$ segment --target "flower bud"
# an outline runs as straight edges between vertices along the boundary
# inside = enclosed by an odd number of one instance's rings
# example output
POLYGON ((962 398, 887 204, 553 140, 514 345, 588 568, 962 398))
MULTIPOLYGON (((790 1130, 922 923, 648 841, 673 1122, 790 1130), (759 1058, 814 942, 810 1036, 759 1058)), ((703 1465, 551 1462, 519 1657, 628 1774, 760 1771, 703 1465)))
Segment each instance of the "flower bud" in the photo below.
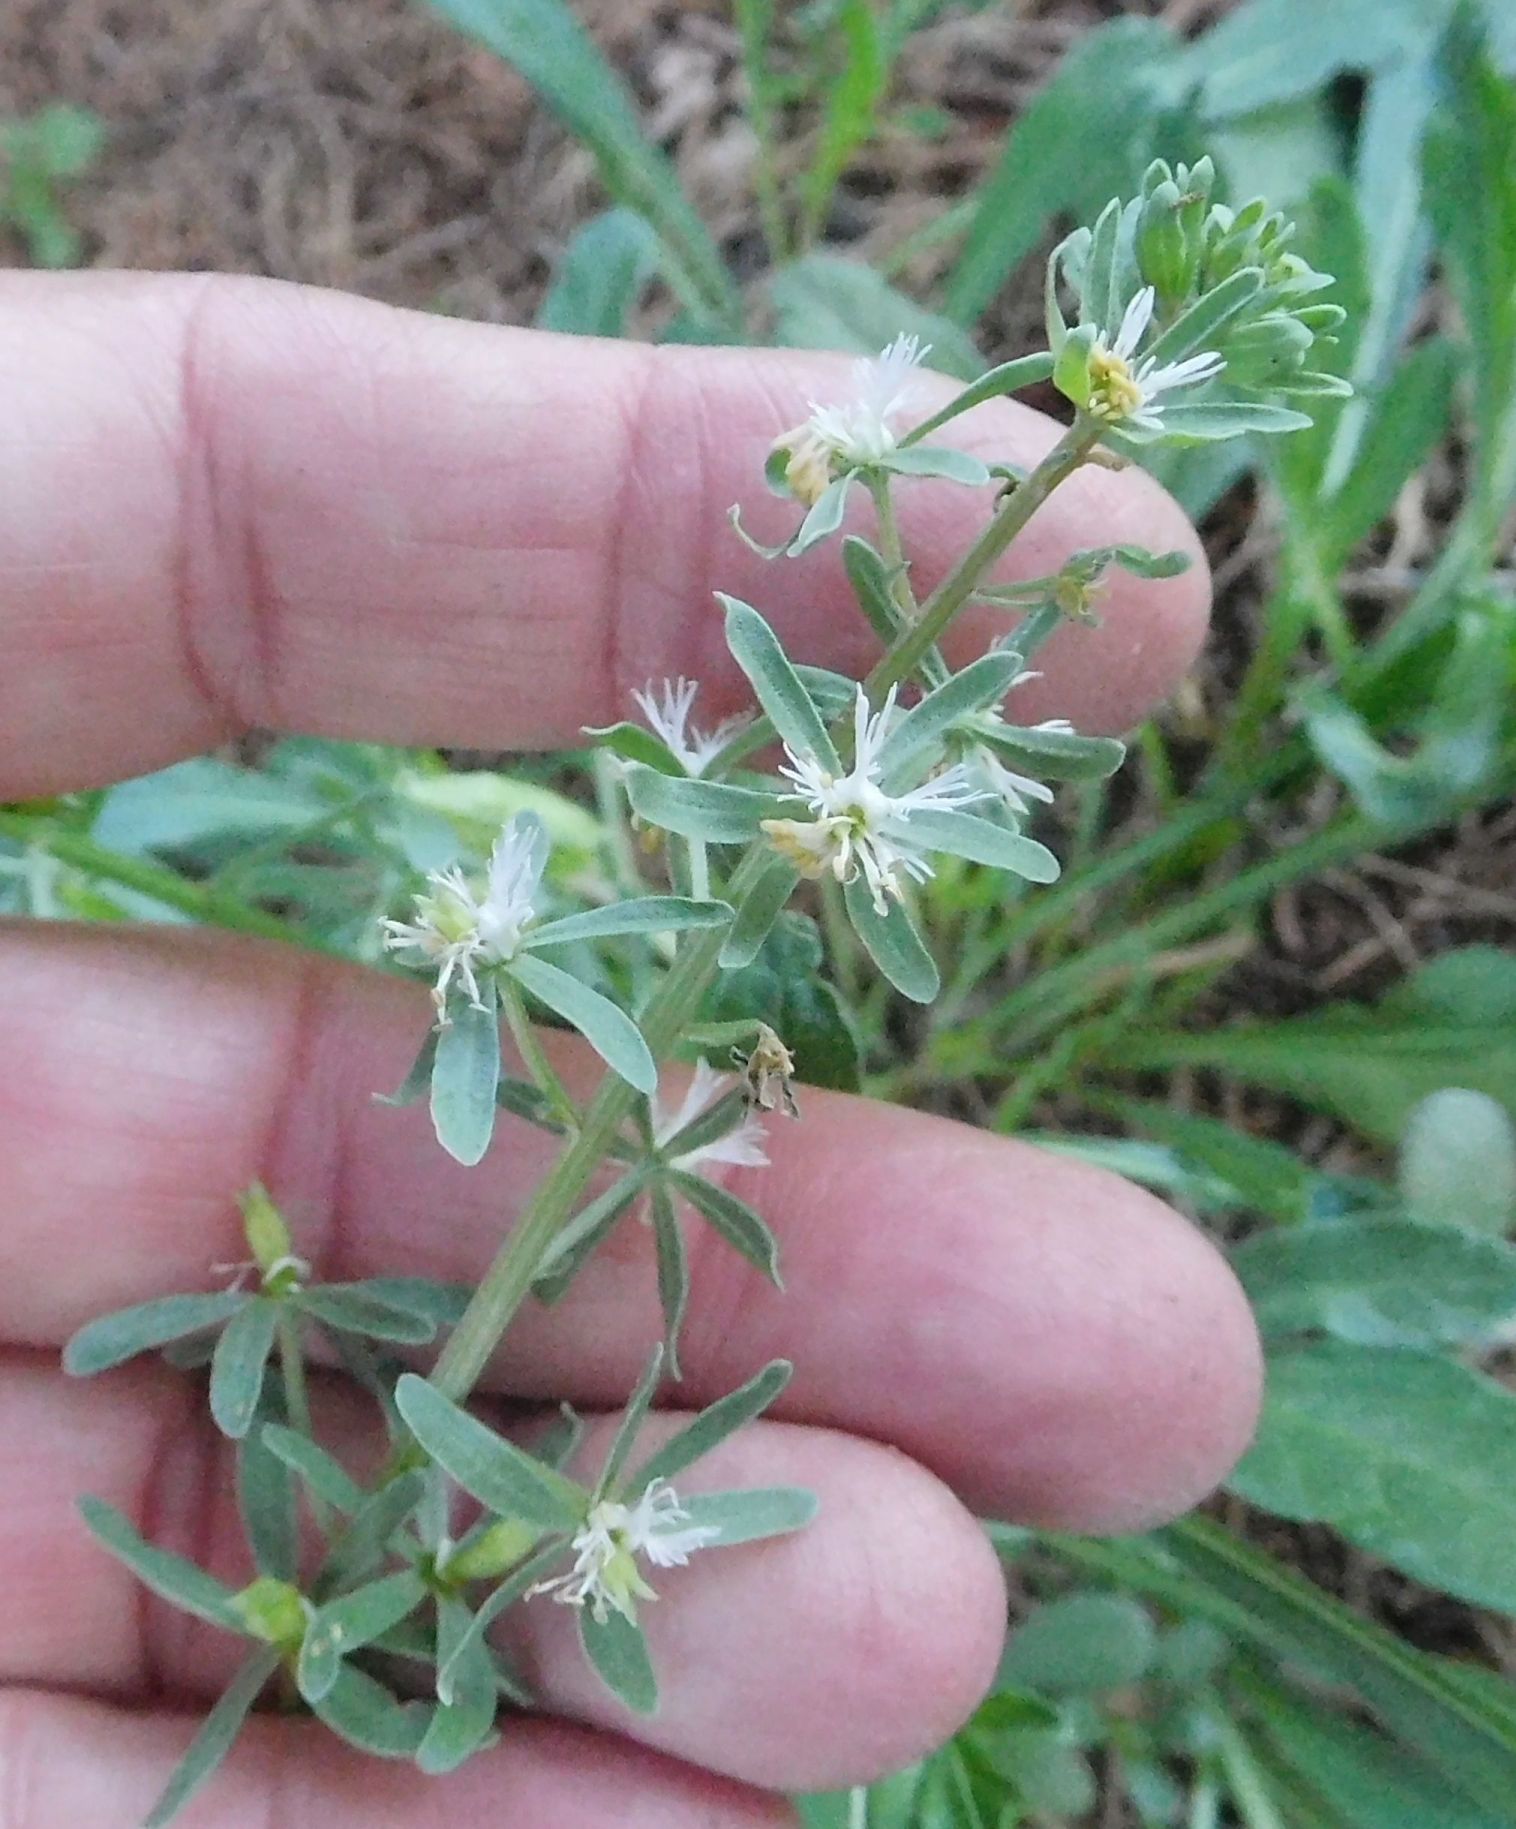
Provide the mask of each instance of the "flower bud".
POLYGON ((1155 287, 1166 310, 1176 309, 1188 297, 1198 266, 1200 250, 1198 238, 1189 235, 1181 219, 1182 193, 1173 179, 1157 186, 1144 204, 1137 232, 1137 257, 1143 279, 1155 287))
POLYGON ((250 1636, 278 1649, 288 1657, 298 1654, 313 1612, 311 1605, 295 1586, 271 1577, 260 1577, 235 1596, 230 1604, 250 1636))
POLYGON ((439 1562, 437 1573, 439 1579, 451 1585, 478 1580, 493 1580, 503 1575, 523 1559, 539 1540, 541 1533, 534 1527, 516 1519, 501 1519, 489 1527, 473 1542, 460 1546, 439 1562))

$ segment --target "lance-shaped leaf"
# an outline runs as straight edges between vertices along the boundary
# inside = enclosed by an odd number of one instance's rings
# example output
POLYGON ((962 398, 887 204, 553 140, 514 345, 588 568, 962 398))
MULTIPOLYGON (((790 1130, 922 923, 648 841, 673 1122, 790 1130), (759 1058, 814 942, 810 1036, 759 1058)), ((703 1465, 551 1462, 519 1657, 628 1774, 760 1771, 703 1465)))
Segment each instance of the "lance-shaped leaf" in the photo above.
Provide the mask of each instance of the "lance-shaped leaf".
POLYGON ((242 1291, 230 1290, 214 1293, 168 1295, 109 1314, 87 1324, 72 1337, 63 1351, 64 1371, 76 1376, 91 1376, 118 1366, 134 1357, 225 1323, 251 1298, 242 1291))
POLYGON ((639 765, 628 766, 625 786, 632 809, 649 824, 706 843, 746 844, 756 833, 761 820, 781 812, 785 802, 777 796, 727 784, 701 780, 675 780, 639 765))
POLYGON ((742 601, 717 593, 725 608, 725 631, 728 648, 748 679, 779 737, 795 752, 813 756, 830 772, 841 773, 841 763, 822 718, 769 625, 757 611, 742 601))
POLYGON ((344 1657, 375 1641, 414 1612, 426 1595, 426 1586, 412 1569, 385 1576, 321 1605, 309 1622, 299 1655, 296 1677, 302 1698, 313 1705, 325 1698, 339 1678, 344 1657))
POLYGON ((162 1599, 208 1623, 228 1631, 242 1632, 242 1623, 234 1607, 232 1591, 190 1561, 148 1543, 119 1511, 99 1499, 83 1497, 78 1505, 86 1525, 99 1542, 130 1569, 142 1583, 162 1599))
POLYGON ((442 1596, 438 1601, 436 1656, 437 1669, 450 1668, 454 1673, 450 1700, 437 1706, 416 1757, 420 1770, 436 1777, 453 1771, 491 1740, 497 1709, 495 1677, 488 1651, 480 1638, 471 1637, 472 1615, 460 1601, 442 1596))
POLYGON ((416 1755, 428 1729, 431 1711, 427 1705, 415 1702, 401 1703, 387 1688, 350 1664, 341 1664, 334 1684, 315 1705, 315 1714, 339 1737, 363 1751, 379 1757, 408 1760, 416 1755))
POLYGON ((901 441, 901 448, 910 448, 951 420, 988 401, 1045 381, 1052 375, 1053 359, 1049 352, 1038 352, 996 366, 956 395, 943 407, 916 426, 901 441))
POLYGON ((500 1074, 500 1036, 493 989, 481 986, 486 1007, 461 1004, 438 1034, 430 1085, 430 1109, 437 1140, 449 1154, 468 1167, 480 1162, 488 1147, 495 1123, 497 1086, 500 1074))
POLYGON ((1163 436, 1194 443, 1224 440, 1248 431, 1276 435, 1309 428, 1313 422, 1309 416, 1268 402, 1222 399, 1212 403, 1180 403, 1165 406, 1162 415, 1162 430, 1156 434, 1138 434, 1123 426, 1121 436, 1133 442, 1152 442, 1154 437, 1163 436))
POLYGON ((565 1543, 559 1538, 535 1553, 496 1588, 474 1614, 471 1622, 438 1666, 436 1691, 445 1704, 457 1700, 456 1685, 474 1649, 482 1645, 489 1626, 512 1606, 518 1603, 551 1569, 564 1555, 565 1543))
POLYGON ((577 1030, 613 1071, 639 1091, 650 1094, 656 1089, 657 1071, 646 1043, 633 1021, 606 997, 545 960, 525 953, 513 960, 508 968, 514 978, 535 998, 577 1030))
POLYGON ((438 1326, 452 1326, 460 1319, 472 1295, 471 1286, 461 1283, 448 1283, 418 1276, 381 1276, 347 1284, 322 1286, 351 1291, 354 1295, 367 1296, 387 1305, 428 1319, 438 1326))
POLYGON ((670 1480, 707 1454, 743 1426, 763 1413, 779 1396, 791 1379, 793 1368, 789 1362, 777 1359, 733 1392, 704 1409, 681 1430, 666 1440, 628 1481, 626 1495, 629 1501, 642 1493, 654 1480, 670 1480))
POLYGON ((553 1531, 575 1530, 584 1518, 586 1495, 582 1488, 500 1437, 421 1378, 408 1374, 400 1379, 395 1394, 400 1413, 422 1447, 465 1489, 493 1512, 553 1531))
POLYGON ((724 902, 670 896, 636 898, 549 922, 531 931, 524 943, 529 950, 639 933, 675 932, 723 926, 732 919, 734 910, 724 902))
POLYGON ((592 1508, 614 1489, 648 1412, 663 1374, 665 1355, 661 1345, 654 1348, 639 1380, 626 1405, 590 1498, 592 1508))
POLYGON ((694 1174, 674 1171, 669 1179, 679 1192, 722 1237, 768 1277, 777 1287, 781 1287, 778 1245, 768 1225, 753 1209, 723 1188, 694 1174))
POLYGON ((426 1480, 421 1472, 412 1471, 390 1480, 364 1496, 342 1535, 335 1541, 321 1571, 327 1587, 350 1585, 384 1558, 396 1533, 402 1528, 425 1496, 426 1480))
POLYGON ((299 1543, 295 1484, 289 1466, 266 1444, 267 1427, 282 1425, 283 1405, 267 1391, 253 1426, 237 1447, 237 1487, 238 1505, 245 1535, 259 1573, 293 1583, 298 1577, 299 1543))
POLYGON ((915 444, 898 448, 880 460, 880 467, 901 475, 949 480, 967 486, 984 487, 993 480, 992 472, 982 460, 950 448, 915 444))
POLYGON ((1145 360, 1149 359, 1161 366, 1215 347, 1219 333, 1255 298, 1263 286, 1264 274, 1260 268, 1246 267, 1238 270, 1195 301, 1143 352, 1145 360))
POLYGON ((640 764, 672 776, 683 777, 687 771, 670 749, 652 732, 642 725, 631 721, 621 721, 606 727, 585 727, 583 733, 597 747, 607 748, 622 759, 640 764))
POLYGON ((831 483, 808 512, 786 548, 782 549, 789 557, 799 557, 834 534, 840 527, 844 518, 851 476, 845 476, 831 483))
POLYGON ((688 1525, 718 1529, 720 1533, 713 1546, 729 1547, 792 1533, 807 1526, 817 1514, 820 1502, 815 1494, 803 1488, 786 1487, 722 1491, 705 1494, 682 1495, 681 1503, 688 1516, 688 1525))
POLYGON ((366 1493, 323 1448, 304 1435, 279 1424, 265 1424, 258 1434, 265 1448, 299 1476, 316 1496, 346 1515, 356 1513, 365 1501, 366 1493))
POLYGON ((233 1745, 245 1720, 279 1663, 279 1654, 271 1648, 259 1648, 246 1660, 205 1719, 162 1794, 144 1820, 143 1829, 166 1829, 220 1767, 233 1745))
POLYGON ((1001 701, 1024 669, 1020 654, 1006 648, 982 656, 926 696, 903 717, 890 734, 879 756, 887 792, 904 785, 923 764, 935 757, 943 735, 956 724, 1001 701))
POLYGON ((413 1308, 390 1302, 365 1285, 317 1285, 300 1293, 299 1307, 327 1325, 358 1336, 398 1344, 424 1344, 434 1339, 438 1322, 413 1308))
POLYGON ((1057 858, 1047 847, 1002 825, 967 812, 925 809, 912 812, 900 821, 914 843, 928 850, 944 852, 995 868, 1007 870, 1035 883, 1051 883, 1059 877, 1060 867, 1057 858))
POLYGON ((612 1231, 642 1191, 647 1179, 646 1167, 638 1167, 617 1181, 578 1213, 557 1236, 542 1269, 533 1284, 533 1291, 541 1301, 551 1304, 561 1298, 584 1263, 612 1231))
POLYGON ((844 886, 844 901, 851 923, 872 959, 890 982, 909 999, 925 1005, 934 1001, 940 988, 939 972, 903 904, 890 898, 884 914, 878 913, 866 884, 859 876, 844 886))
POLYGON ((799 879, 798 874, 787 861, 776 855, 767 861, 741 903, 732 926, 723 943, 719 960, 722 970, 739 969, 751 963, 789 900, 799 879))
POLYGON ((212 1359, 209 1404, 215 1422, 223 1433, 237 1440, 247 1435, 262 1393, 267 1363, 275 1340, 279 1303, 271 1298, 256 1295, 240 1308, 227 1324, 218 1339, 212 1359))
POLYGON ((886 646, 892 642, 905 626, 905 616, 893 592, 898 574, 867 541, 855 534, 844 539, 842 549, 844 565, 856 598, 875 633, 886 646))
POLYGON ((657 1712, 659 1698, 657 1681, 642 1628, 613 1609, 600 1621, 590 1607, 578 1609, 579 1635, 588 1660, 612 1694, 637 1714, 649 1717, 657 1712))
POLYGON ((690 1272, 682 1229, 666 1184, 660 1180, 653 1184, 651 1200, 651 1214, 654 1236, 659 1300, 664 1323, 667 1362, 670 1375, 676 1379, 681 1376, 678 1349, 690 1288, 690 1272))
POLYGON ((1115 738, 1087 737, 1071 731, 1007 725, 981 730, 976 738, 1015 769, 1053 780, 1100 780, 1114 774, 1125 758, 1125 745, 1115 738))

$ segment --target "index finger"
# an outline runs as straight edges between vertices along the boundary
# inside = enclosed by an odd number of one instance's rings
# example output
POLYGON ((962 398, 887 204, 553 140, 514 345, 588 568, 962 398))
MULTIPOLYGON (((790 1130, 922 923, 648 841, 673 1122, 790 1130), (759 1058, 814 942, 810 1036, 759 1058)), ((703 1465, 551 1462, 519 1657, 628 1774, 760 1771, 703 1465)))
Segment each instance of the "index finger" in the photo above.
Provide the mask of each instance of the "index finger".
MULTIPOLYGON (((459 323, 319 290, 216 276, 10 276, 0 286, 0 357, 10 432, 0 449, 0 798, 46 794, 158 768, 256 726, 375 741, 521 749, 573 742, 581 725, 627 715, 631 688, 682 671, 708 683, 702 710, 730 709, 739 691, 709 596, 718 587, 759 603, 800 659, 862 673, 875 644, 847 594, 835 551, 768 566, 735 539, 725 515, 740 500, 764 538, 790 531, 795 510, 762 497, 761 459, 773 437, 847 380, 836 358, 757 350, 660 349, 459 323)), ((1028 716, 1065 715, 1089 729, 1122 728, 1173 684, 1199 645, 1210 592, 1203 561, 1175 580, 1113 579, 1100 631, 1067 630, 1047 649, 1046 677, 1017 697, 1028 716)), ((1194 534, 1175 503, 1141 473, 1083 470, 1039 513, 1006 562, 1006 576, 1043 574, 1078 547, 1124 540, 1199 555, 1194 534)), ((985 492, 919 482, 901 491, 907 546, 925 586, 966 547, 988 512, 985 492)), ((1058 434, 1052 420, 999 402, 962 421, 957 443, 1014 462, 1034 461, 1058 434)))

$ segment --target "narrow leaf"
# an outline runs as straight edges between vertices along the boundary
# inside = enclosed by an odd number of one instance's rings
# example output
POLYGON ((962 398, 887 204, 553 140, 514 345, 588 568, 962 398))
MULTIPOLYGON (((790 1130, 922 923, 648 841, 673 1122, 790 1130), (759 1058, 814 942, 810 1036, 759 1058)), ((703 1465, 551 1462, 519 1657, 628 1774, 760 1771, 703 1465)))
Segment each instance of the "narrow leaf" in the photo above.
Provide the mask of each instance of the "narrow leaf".
POLYGON ((300 1476, 311 1490, 325 1502, 346 1514, 355 1513, 365 1501, 365 1492, 326 1451, 307 1437, 281 1425, 265 1424, 258 1434, 267 1450, 300 1476))
POLYGON ((665 1354, 661 1345, 654 1348, 622 1415, 591 1497, 592 1506, 613 1490, 634 1444, 663 1375, 665 1354))
POLYGON ((172 1295, 156 1299, 107 1315, 82 1327, 69 1341, 63 1352, 63 1370, 75 1376, 92 1376, 121 1364, 135 1356, 226 1322, 250 1299, 243 1291, 230 1290, 216 1293, 172 1295))
POLYGON ((710 843, 746 843, 754 837, 761 819, 773 816, 782 809, 782 803, 771 795, 722 783, 693 780, 677 780, 634 763, 626 771, 626 788, 632 809, 651 825, 710 843))
POLYGON ((166 1829, 220 1767, 232 1747, 249 1712, 278 1666, 278 1653, 270 1648, 259 1648, 248 1658, 206 1717, 181 1762, 143 1824, 143 1829, 166 1829))
POLYGON ((436 1321, 415 1310, 391 1303, 362 1286, 323 1285, 309 1288, 299 1297, 301 1307, 330 1326, 367 1338, 398 1344, 423 1344, 433 1340, 437 1331, 436 1321))
POLYGON ((301 1695, 312 1706, 326 1697, 338 1679, 344 1657, 377 1639, 415 1611, 427 1593, 424 1583, 413 1570, 402 1570, 327 1602, 318 1608, 307 1629, 299 1657, 297 1675, 301 1695))
POLYGON ((279 1308, 274 1299, 258 1296, 247 1301, 232 1317, 218 1339, 212 1360, 209 1400, 212 1415, 220 1431, 237 1440, 247 1434, 261 1397, 267 1363, 274 1342, 279 1308))
POLYGON ((676 1171, 670 1178, 682 1195, 721 1236, 778 1287, 782 1287, 779 1271, 779 1253, 776 1239, 765 1221, 749 1206, 723 1188, 696 1175, 676 1171))
POLYGON ((748 679, 758 699, 782 740, 794 751, 814 757, 830 772, 841 773, 841 764, 825 724, 770 626, 756 610, 738 599, 716 593, 725 610, 725 631, 728 648, 748 679))
POLYGON ((901 993, 916 1003, 929 1004, 935 1000, 941 984, 938 971, 909 914, 900 902, 890 899, 883 916, 876 910, 866 883, 859 876, 844 886, 844 900, 851 923, 878 968, 901 993))
POLYGON ((996 366, 955 396, 943 407, 913 428, 902 441, 902 447, 909 448, 953 419, 988 401, 1048 380, 1053 372, 1053 357, 1046 351, 1028 355, 996 366))
POLYGON ((423 1703, 400 1703, 388 1689, 350 1664, 341 1664, 331 1689, 314 1705, 316 1714, 333 1732, 353 1746, 378 1757, 409 1760, 415 1756, 425 1736, 432 1711, 423 1703))
POLYGON ((815 1494, 802 1488, 785 1487, 736 1490, 680 1496, 692 1525, 718 1528, 720 1546, 729 1547, 788 1534, 808 1526, 819 1510, 819 1500, 815 1494))
POLYGON ((637 933, 675 932, 723 926, 733 918, 733 910, 726 902, 693 900, 679 896, 637 898, 554 920, 530 932, 527 943, 532 949, 637 933))
POLYGON ((899 785, 935 753, 944 732, 978 712, 1000 703, 1024 668, 1021 657, 1011 650, 998 650, 978 658, 915 704, 892 730, 879 758, 889 786, 899 785))
POLYGON ((929 850, 945 852, 998 869, 1006 870, 1034 883, 1047 884, 1057 880, 1061 870, 1056 856, 1042 844, 995 822, 967 812, 922 810, 903 816, 900 822, 914 843, 929 850))
POLYGON ((467 1491, 494 1512, 554 1531, 574 1530, 582 1520, 585 1507, 584 1490, 497 1435, 418 1376, 407 1374, 397 1384, 396 1399, 401 1414, 421 1445, 467 1491))
POLYGON ((670 1377, 681 1377, 678 1355, 679 1342, 690 1289, 690 1273, 682 1228, 665 1184, 659 1180, 653 1186, 651 1208, 655 1245, 659 1300, 664 1323, 666 1356, 670 1377))
POLYGON ((419 1769, 436 1777, 454 1770, 487 1744, 493 1732, 497 1708, 497 1694, 489 1655, 481 1639, 471 1638, 472 1616, 460 1601, 439 1597, 436 1654, 437 1669, 452 1668, 456 1679, 451 1689, 452 1699, 436 1709, 417 1755, 419 1769))
POLYGON ((486 993, 486 1008, 465 1004, 455 1010, 449 1023, 439 1031, 431 1080, 430 1109, 437 1140, 449 1154, 468 1167, 480 1162, 488 1147, 495 1123, 497 1086, 500 1074, 500 1045, 499 1022, 492 989, 486 993))
POLYGON ((267 1397, 253 1426, 237 1447, 237 1501, 244 1531, 259 1573, 293 1583, 298 1578, 299 1542, 295 1485, 288 1464, 274 1453, 266 1441, 267 1427, 280 1425, 266 1420, 283 1414, 282 1404, 271 1403, 267 1397))
POLYGON ((543 959, 523 953, 508 968, 517 981, 540 1002, 577 1030, 609 1067, 639 1091, 650 1094, 656 1090, 657 1071, 647 1045, 635 1024, 619 1007, 584 983, 543 959))
POLYGON ((788 1361, 775 1360, 740 1387, 698 1414, 688 1425, 664 1442, 627 1483, 628 1498, 637 1496, 656 1479, 670 1480, 714 1449, 737 1430, 764 1412, 780 1395, 791 1379, 793 1368, 788 1361))
POLYGON ((721 949, 719 963, 723 970, 739 969, 751 964, 790 898, 799 879, 798 874, 783 858, 776 856, 767 861, 743 899, 721 949))
POLYGON ((184 1558, 147 1543, 121 1512, 92 1496, 79 1500, 80 1513, 93 1536, 132 1571, 145 1586, 170 1604, 224 1630, 239 1632, 240 1622, 232 1605, 233 1595, 226 1586, 184 1558))
POLYGON ((479 1607, 466 1631, 461 1634, 439 1666, 437 1684, 439 1697, 448 1704, 456 1699, 455 1683, 466 1669, 475 1648, 482 1645, 489 1626, 502 1614, 515 1604, 564 1557, 566 1545, 561 1538, 541 1548, 501 1583, 479 1607))
POLYGON ((589 1661, 611 1693, 634 1712, 648 1717, 658 1712, 658 1685, 642 1630, 614 1609, 603 1620, 597 1620, 591 1607, 579 1608, 579 1625, 581 1641, 589 1661))

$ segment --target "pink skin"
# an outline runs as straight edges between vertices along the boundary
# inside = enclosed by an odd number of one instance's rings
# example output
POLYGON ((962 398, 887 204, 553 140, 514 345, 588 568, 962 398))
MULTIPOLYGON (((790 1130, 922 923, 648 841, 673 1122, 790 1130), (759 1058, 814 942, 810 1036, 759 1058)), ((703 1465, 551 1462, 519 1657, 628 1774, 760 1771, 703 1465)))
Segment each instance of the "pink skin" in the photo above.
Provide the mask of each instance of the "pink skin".
MULTIPOLYGON (((571 740, 580 724, 626 714, 629 687, 680 670, 711 681, 706 719, 740 702, 708 595, 718 585, 760 602, 805 658, 856 669, 869 658, 832 554, 766 568, 729 536, 723 511, 740 497, 764 537, 790 518, 752 482, 765 444, 840 372, 833 359, 746 352, 661 353, 445 322, 295 288, 204 278, 7 276, 0 287, 9 436, 0 452, 0 799, 64 791, 162 766, 253 724, 375 740, 523 747, 571 740)), ((738 1173, 781 1232, 790 1293, 781 1298, 698 1234, 687 1400, 704 1401, 780 1352, 800 1366, 781 1412, 724 1451, 723 1484, 802 1480, 824 1498, 811 1532, 676 1571, 649 1617, 668 1697, 654 1724, 630 1722, 585 1679, 561 1608, 538 1602, 521 1649, 551 1710, 592 1726, 520 1725, 479 1764, 442 1783, 367 1764, 300 1725, 265 1719, 195 1818, 208 1829, 508 1820, 741 1829, 789 1821, 759 1790, 859 1781, 917 1756, 970 1711, 994 1669, 1003 1607, 999 1575, 967 1508, 1073 1529, 1129 1529, 1183 1509, 1222 1477, 1250 1435, 1257 1401, 1257 1346, 1240 1293, 1210 1247, 1162 1204, 1114 1179, 929 1117, 812 1093, 801 1125, 773 1123, 774 1167, 738 1173)), ((0 1542, 7 1605, 0 1766, 17 1829, 134 1823, 188 1735, 182 1702, 224 1672, 224 1650, 143 1603, 75 1523, 72 1500, 88 1488, 239 1576, 218 1446, 172 1375, 137 1367, 83 1386, 56 1373, 56 1346, 88 1315, 173 1287, 204 1287, 209 1263, 238 1255, 233 1194, 264 1175, 328 1273, 476 1275, 544 1162, 541 1138, 510 1127, 477 1172, 442 1159, 420 1113, 376 1110, 368 1095, 396 1083, 428 1018, 425 988, 228 937, 0 925, 0 1209, 11 1276, 0 1277, 0 1482, 11 1495, 0 1542)), ((1115 579, 1101 632, 1067 631, 1016 710, 1117 729, 1175 681, 1200 641, 1209 587, 1200 565, 1178 581, 1115 579)), ((630 1228, 553 1319, 529 1313, 491 1374, 494 1391, 615 1407, 656 1329, 645 1241, 630 1228)), ((1005 575, 1044 573, 1075 545, 1126 539, 1197 550, 1173 502, 1138 475, 1088 471, 1036 518, 1005 575)), ((906 534, 926 584, 981 523, 984 499, 948 485, 905 491, 906 534)), ((976 412, 961 442, 1025 461, 1056 435, 1038 415, 1008 406, 976 412)))

